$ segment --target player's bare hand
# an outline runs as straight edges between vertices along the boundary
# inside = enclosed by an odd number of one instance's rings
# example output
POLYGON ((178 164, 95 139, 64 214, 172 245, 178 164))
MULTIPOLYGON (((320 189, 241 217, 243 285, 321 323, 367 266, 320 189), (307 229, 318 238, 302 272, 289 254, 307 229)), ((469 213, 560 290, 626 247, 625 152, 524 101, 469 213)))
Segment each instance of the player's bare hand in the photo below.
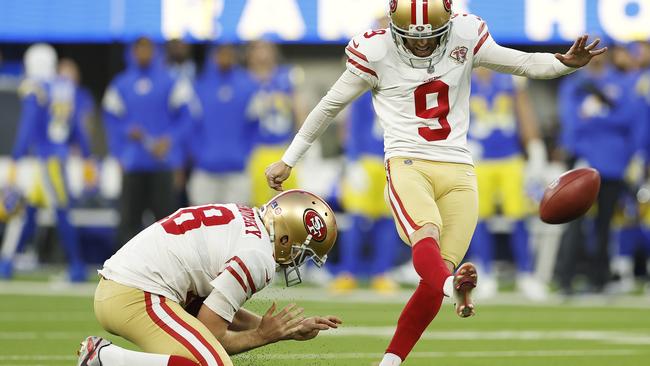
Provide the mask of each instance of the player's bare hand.
POLYGON ((273 189, 279 191, 283 191, 282 184, 285 180, 287 180, 291 173, 292 168, 286 164, 282 161, 278 161, 270 165, 266 168, 265 173, 267 180, 268 185, 273 189))
POLYGON ((587 65, 591 60, 592 58, 607 52, 607 47, 595 49, 600 42, 599 38, 587 45, 588 35, 583 35, 585 36, 578 37, 569 50, 564 54, 556 53, 555 57, 565 65, 570 67, 577 68, 587 65))
POLYGON ((132 126, 128 131, 128 135, 129 139, 136 141, 140 141, 144 138, 144 134, 142 130, 139 126, 132 126))
POLYGON ((274 315, 276 309, 276 305, 274 302, 264 315, 257 329, 259 336, 267 343, 273 343, 282 340, 291 339, 293 334, 295 334, 300 327, 304 319, 302 315, 304 309, 296 306, 296 304, 290 304, 274 315))
POLYGON ((324 331, 330 329, 334 329, 338 328, 338 325, 342 324, 342 320, 335 316, 328 315, 324 317, 317 316, 304 319, 300 325, 300 328, 294 333, 293 338, 294 340, 303 341, 309 340, 315 338, 320 331, 324 331))
POLYGON ((171 146, 171 142, 169 138, 167 137, 162 137, 154 142, 152 145, 152 149, 151 151, 156 158, 160 160, 164 159, 169 151, 169 150, 171 146))

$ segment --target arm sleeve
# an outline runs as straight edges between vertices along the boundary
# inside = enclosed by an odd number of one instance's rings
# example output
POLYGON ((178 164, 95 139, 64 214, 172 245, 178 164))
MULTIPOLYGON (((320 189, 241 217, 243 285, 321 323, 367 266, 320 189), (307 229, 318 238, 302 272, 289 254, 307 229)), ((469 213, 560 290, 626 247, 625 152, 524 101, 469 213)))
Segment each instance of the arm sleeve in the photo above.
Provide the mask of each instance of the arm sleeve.
POLYGON ((528 53, 501 46, 494 41, 491 36, 488 36, 485 42, 475 56, 475 66, 483 66, 499 72, 528 77, 534 79, 550 79, 569 74, 578 69, 566 66, 556 59, 554 55, 550 53, 528 53))
POLYGON ((248 249, 240 252, 227 261, 224 269, 211 283, 213 290, 204 302, 205 305, 228 322, 232 322, 235 314, 248 299, 254 294, 264 288, 267 284, 267 280, 273 276, 275 263, 272 257, 259 250, 248 249))
POLYGON ((329 125, 332 119, 346 106, 360 95, 370 89, 371 85, 365 80, 350 71, 347 69, 335 83, 314 109, 310 113, 285 153, 282 159, 288 166, 294 166, 310 147, 313 142, 322 134, 329 125))

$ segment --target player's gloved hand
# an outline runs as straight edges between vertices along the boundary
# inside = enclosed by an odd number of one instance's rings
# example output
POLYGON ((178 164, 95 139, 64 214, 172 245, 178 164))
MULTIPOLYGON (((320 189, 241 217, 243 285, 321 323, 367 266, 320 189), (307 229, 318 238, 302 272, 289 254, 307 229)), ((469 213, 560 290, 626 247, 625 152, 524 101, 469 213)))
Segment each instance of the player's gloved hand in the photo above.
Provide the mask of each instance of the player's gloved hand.
POLYGON ((561 62, 568 67, 578 68, 584 66, 589 63, 592 58, 601 54, 607 51, 606 47, 598 49, 595 48, 601 40, 598 38, 587 46, 586 43, 588 39, 587 35, 578 37, 569 50, 564 54, 555 53, 555 57, 561 62))
POLYGON ((286 179, 287 180, 291 173, 292 167, 288 165, 282 161, 278 161, 270 165, 265 169, 265 173, 269 187, 275 190, 279 191, 283 191, 282 184, 286 179))
POLYGON ((342 320, 335 316, 330 315, 323 317, 317 316, 308 318, 303 320, 298 329, 293 335, 292 339, 300 341, 304 341, 312 339, 316 337, 320 331, 322 331, 334 328, 334 329, 338 328, 338 325, 342 324, 342 320))
POLYGON ((293 334, 300 328, 304 318, 301 313, 305 312, 303 308, 296 307, 296 304, 290 304, 275 315, 276 305, 274 302, 264 315, 257 329, 258 336, 267 343, 273 343, 282 340, 292 339, 293 334))

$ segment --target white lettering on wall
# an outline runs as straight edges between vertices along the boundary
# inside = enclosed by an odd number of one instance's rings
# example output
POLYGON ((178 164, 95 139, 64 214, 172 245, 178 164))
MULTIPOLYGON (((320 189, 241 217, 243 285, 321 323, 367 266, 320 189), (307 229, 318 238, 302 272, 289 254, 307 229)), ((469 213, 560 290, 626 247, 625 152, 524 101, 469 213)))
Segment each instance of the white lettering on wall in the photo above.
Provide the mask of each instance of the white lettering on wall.
POLYGON ((527 36, 534 41, 545 41, 553 38, 553 32, 556 25, 560 37, 569 40, 571 40, 584 33, 586 28, 586 7, 585 0, 526 0, 525 5, 525 31, 527 36))
POLYGON ((628 41, 638 39, 648 39, 650 36, 650 0, 600 0, 598 4, 598 10, 599 20, 604 31, 615 40, 624 41, 628 41), (638 11, 634 14, 629 15, 625 12, 628 6, 634 6, 638 7, 638 11))
POLYGON ((167 39, 180 38, 187 34, 197 39, 213 39, 219 36, 220 31, 219 27, 215 24, 215 19, 219 17, 223 9, 224 4, 224 0, 163 0, 162 7, 162 34, 167 39))
POLYGON ((306 30, 303 18, 296 0, 248 0, 242 13, 237 29, 238 36, 243 39, 248 40, 256 39, 266 34, 276 34, 286 40, 297 40, 303 37, 306 30))
POLYGON ((368 0, 318 0, 318 31, 321 38, 327 40, 348 39, 365 30, 377 27, 376 20, 382 17, 386 16, 386 5, 384 1, 368 0))

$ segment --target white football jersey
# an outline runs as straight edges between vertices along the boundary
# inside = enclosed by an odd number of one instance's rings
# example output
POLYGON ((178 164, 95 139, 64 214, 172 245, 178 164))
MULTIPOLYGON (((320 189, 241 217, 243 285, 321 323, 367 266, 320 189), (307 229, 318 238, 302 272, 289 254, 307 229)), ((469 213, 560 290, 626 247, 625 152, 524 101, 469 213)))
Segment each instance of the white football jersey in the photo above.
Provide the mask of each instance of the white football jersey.
POLYGON ((208 297, 204 304, 228 321, 232 321, 234 315, 248 298, 271 282, 276 266, 273 246, 260 218, 253 209, 233 204, 214 204, 180 209, 166 218, 150 226, 133 238, 105 262, 99 273, 106 278, 122 284, 166 297, 183 304, 189 295, 208 297))
POLYGON ((412 68, 400 58, 389 29, 369 31, 354 37, 345 49, 348 57, 347 69, 370 83, 372 87, 374 109, 384 130, 385 159, 398 156, 438 161, 472 164, 471 154, 467 146, 467 135, 469 124, 469 103, 472 68, 478 64, 482 47, 492 41, 485 22, 477 16, 469 14, 456 15, 452 17, 445 53, 432 70, 412 68))

